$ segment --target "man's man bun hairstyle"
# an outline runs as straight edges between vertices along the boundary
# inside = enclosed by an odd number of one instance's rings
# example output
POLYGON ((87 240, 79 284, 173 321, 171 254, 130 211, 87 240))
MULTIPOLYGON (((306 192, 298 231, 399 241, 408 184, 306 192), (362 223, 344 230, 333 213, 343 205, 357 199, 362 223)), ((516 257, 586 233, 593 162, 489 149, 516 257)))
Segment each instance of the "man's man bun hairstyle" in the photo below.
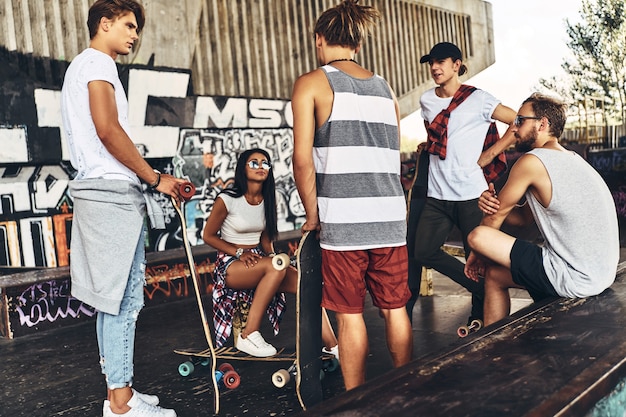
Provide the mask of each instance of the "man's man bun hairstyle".
POLYGON ((344 0, 338 5, 323 12, 317 21, 314 29, 314 33, 324 37, 328 45, 334 45, 356 49, 362 42, 364 38, 370 34, 373 27, 381 15, 379 11, 372 6, 363 6, 358 4, 358 0, 344 0))

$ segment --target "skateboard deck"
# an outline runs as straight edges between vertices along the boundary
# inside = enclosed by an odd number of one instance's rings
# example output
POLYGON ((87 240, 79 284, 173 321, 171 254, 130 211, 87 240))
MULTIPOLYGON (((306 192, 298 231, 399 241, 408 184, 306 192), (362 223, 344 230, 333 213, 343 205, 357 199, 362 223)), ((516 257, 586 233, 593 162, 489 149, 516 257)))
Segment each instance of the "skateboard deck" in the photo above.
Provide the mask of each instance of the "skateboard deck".
POLYGON ((301 239, 298 247, 296 260, 298 272, 298 288, 296 296, 296 353, 297 357, 296 364, 296 390, 299 402, 304 410, 309 407, 322 401, 323 397, 322 384, 321 386, 322 361, 320 357, 322 346, 321 336, 322 328, 322 313, 321 309, 322 287, 322 265, 320 244, 315 232, 306 232, 301 239))
MULTIPOLYGON (((219 413, 219 381, 225 372, 218 372, 217 365, 217 360, 207 317, 206 315, 200 290, 200 283, 187 233, 186 220, 184 214, 183 205, 186 203, 182 201, 180 205, 172 198, 171 202, 180 220, 183 243, 185 253, 187 260, 199 310, 201 320, 206 340, 208 345, 208 349, 212 354, 208 360, 211 367, 211 377, 214 390, 214 414, 219 413)), ((189 200, 195 191, 195 186, 189 182, 180 185, 180 193, 185 201, 189 200)))
POLYGON ((214 353, 209 349, 186 348, 173 350, 176 353, 185 356, 189 356, 195 358, 209 358, 214 354, 216 355, 217 359, 243 361, 257 361, 280 362, 294 362, 296 359, 296 352, 292 350, 290 351, 284 348, 280 348, 274 356, 264 357, 258 357, 252 356, 233 347, 229 346, 224 346, 220 348, 214 349, 214 353))

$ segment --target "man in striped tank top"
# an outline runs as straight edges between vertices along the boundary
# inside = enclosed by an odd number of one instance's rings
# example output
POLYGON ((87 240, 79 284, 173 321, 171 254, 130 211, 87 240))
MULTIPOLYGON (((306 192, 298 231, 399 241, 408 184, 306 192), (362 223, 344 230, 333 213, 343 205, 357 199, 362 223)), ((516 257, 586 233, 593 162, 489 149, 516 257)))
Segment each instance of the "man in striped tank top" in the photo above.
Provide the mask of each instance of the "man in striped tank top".
POLYGON ((363 313, 365 295, 368 289, 373 302, 385 320, 387 343, 394 366, 398 367, 410 361, 412 353, 412 331, 405 305, 409 298, 406 239, 405 200, 400 180, 399 111, 397 100, 388 84, 383 78, 360 66, 354 57, 380 14, 374 7, 358 5, 356 0, 347 0, 323 13, 319 18, 314 29, 318 59, 321 67, 299 77, 294 86, 292 100, 294 119, 294 178, 306 212, 306 220, 301 230, 319 230, 322 250, 323 280, 322 306, 336 314, 341 365, 346 391, 365 383, 365 365, 368 352, 368 338, 363 313))

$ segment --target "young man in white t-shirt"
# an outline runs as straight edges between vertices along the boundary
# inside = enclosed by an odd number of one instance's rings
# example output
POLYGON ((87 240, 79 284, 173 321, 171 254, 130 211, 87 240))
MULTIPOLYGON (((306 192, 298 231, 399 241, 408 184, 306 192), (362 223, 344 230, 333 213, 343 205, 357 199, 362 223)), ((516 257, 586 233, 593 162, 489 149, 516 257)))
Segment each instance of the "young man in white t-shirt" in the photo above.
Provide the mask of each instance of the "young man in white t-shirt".
MULTIPOLYGON (((486 91, 476 89, 452 111, 447 119, 447 140, 445 157, 429 152, 428 187, 426 201, 415 230, 415 252, 408 255, 414 258, 417 264, 431 267, 468 289, 472 294, 472 311, 468 322, 482 318, 484 291, 482 284, 471 280, 464 274, 464 263, 440 249, 455 225, 460 230, 466 254, 470 254, 466 236, 480 223, 482 216, 477 204, 478 198, 487 185, 483 169, 516 140, 509 128, 503 137, 488 149, 484 149, 486 137, 492 123, 496 120, 510 125, 514 120, 516 112, 502 103, 486 91)), ((461 50, 453 43, 443 42, 434 46, 429 53, 421 58, 420 63, 429 63, 432 78, 438 86, 425 92, 420 99, 423 118, 427 127, 431 126, 439 114, 449 106, 462 85, 459 76, 464 75, 468 68, 463 64, 461 50)))
POLYGON ((134 0, 98 0, 90 7, 87 23, 91 39, 89 47, 74 59, 67 70, 62 90, 62 117, 69 144, 71 163, 78 172, 69 187, 74 201, 74 210, 71 271, 72 275, 72 294, 98 310, 96 329, 102 369, 106 379, 108 394, 103 407, 103 416, 177 416, 174 411, 158 407, 159 397, 139 393, 132 388, 135 325, 137 316, 143 305, 143 286, 145 282, 145 257, 143 220, 145 215, 145 203, 143 199, 141 181, 145 182, 149 187, 179 200, 179 185, 184 181, 154 170, 142 157, 129 136, 127 99, 119 78, 115 61, 118 55, 126 55, 130 53, 145 22, 143 6, 134 0))

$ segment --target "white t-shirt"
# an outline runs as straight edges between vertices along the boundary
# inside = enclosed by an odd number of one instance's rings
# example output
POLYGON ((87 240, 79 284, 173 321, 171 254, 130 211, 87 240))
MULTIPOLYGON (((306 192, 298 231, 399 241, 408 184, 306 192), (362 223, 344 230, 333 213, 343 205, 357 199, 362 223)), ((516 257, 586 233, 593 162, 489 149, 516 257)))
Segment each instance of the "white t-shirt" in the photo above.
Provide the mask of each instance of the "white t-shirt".
MULTIPOLYGON (((493 122, 492 115, 500 101, 485 91, 477 89, 455 109, 451 113, 448 125, 447 155, 445 160, 441 160, 438 155, 430 155, 428 186, 428 197, 449 201, 464 201, 478 198, 483 191, 488 188, 482 169, 477 163, 483 148, 485 139, 490 123, 493 122)), ((431 123, 440 112, 449 106, 453 97, 443 98, 436 96, 435 89, 427 90, 421 97, 420 103, 424 120, 431 123)))
POLYGON ((258 205, 253 205, 249 204, 244 196, 235 198, 225 193, 222 193, 217 196, 222 199, 227 209, 228 213, 221 227, 221 238, 229 243, 243 245, 254 245, 259 243, 262 232, 265 230, 265 211, 264 202, 258 205))
POLYGON ((124 90, 119 78, 115 62, 109 55, 89 47, 76 57, 71 63, 66 72, 62 89, 61 102, 63 125, 67 135, 71 162, 77 173, 76 179, 102 178, 109 179, 121 179, 139 183, 139 179, 134 172, 119 162, 104 146, 97 134, 90 110, 88 84, 92 81, 100 80, 108 82, 114 87, 119 122, 126 133, 130 135, 128 124, 128 101, 124 90))

